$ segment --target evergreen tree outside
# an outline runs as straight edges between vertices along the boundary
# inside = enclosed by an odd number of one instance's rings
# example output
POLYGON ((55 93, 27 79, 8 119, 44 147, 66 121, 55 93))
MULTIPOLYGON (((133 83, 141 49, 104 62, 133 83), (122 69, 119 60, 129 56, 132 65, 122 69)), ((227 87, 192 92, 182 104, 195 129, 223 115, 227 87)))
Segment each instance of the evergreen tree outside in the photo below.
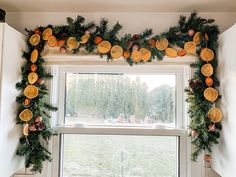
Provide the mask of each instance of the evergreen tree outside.
POLYGON ((81 119, 87 119, 87 121, 96 119, 100 123, 104 122, 115 123, 166 123, 170 123, 174 122, 175 112, 175 87, 168 85, 161 85, 150 90, 147 83, 141 82, 140 78, 143 75, 137 75, 135 80, 130 79, 128 75, 95 74, 67 74, 66 99, 66 117, 74 118, 81 119))

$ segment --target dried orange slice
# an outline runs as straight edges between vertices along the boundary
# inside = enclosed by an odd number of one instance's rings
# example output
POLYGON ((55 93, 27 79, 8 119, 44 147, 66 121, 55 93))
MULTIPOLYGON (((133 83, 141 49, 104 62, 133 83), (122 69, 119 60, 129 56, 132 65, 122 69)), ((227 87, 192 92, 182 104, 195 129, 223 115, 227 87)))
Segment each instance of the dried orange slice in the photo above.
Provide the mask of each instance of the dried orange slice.
POLYGON ((201 50, 200 54, 200 58, 204 61, 208 62, 214 59, 214 52, 212 50, 208 48, 205 48, 201 50))
POLYGON ((177 57, 177 51, 175 49, 171 48, 167 48, 165 51, 165 55, 169 57, 173 58, 177 57))
POLYGON ((156 41, 156 48, 159 50, 164 50, 168 47, 169 43, 167 39, 165 38, 161 38, 161 39, 156 41))
POLYGON ((211 102, 213 102, 218 98, 218 94, 217 90, 211 87, 209 87, 204 90, 204 95, 205 99, 211 102))
POLYGON ((195 45, 199 45, 200 44, 203 37, 202 33, 201 32, 197 32, 197 34, 196 32, 193 38, 193 42, 197 44, 195 45))
POLYGON ((30 44, 34 46, 38 45, 38 44, 40 41, 40 35, 37 34, 33 34, 30 38, 29 40, 30 44))
POLYGON ((70 37, 69 39, 68 37, 67 44, 68 48, 73 49, 77 49, 78 48, 80 44, 75 37, 70 37))
POLYGON ((212 123, 213 122, 216 123, 222 120, 222 114, 221 110, 215 107, 213 108, 211 108, 208 112, 208 117, 212 123))
POLYGON ((48 45, 51 47, 55 47, 57 44, 57 39, 54 35, 50 35, 52 36, 49 36, 48 41, 48 45))
POLYGON ((90 37, 90 34, 86 34, 82 36, 80 40, 80 43, 83 44, 87 43, 90 37))
POLYGON ((122 57, 123 53, 123 49, 118 45, 116 45, 112 47, 110 53, 112 57, 112 58, 117 59, 121 57, 122 57))
POLYGON ((29 60, 33 63, 35 63, 37 61, 38 57, 38 50, 36 49, 34 49, 31 54, 31 59, 29 60))
POLYGON ((38 88, 36 86, 32 85, 30 85, 26 86, 26 88, 24 90, 24 94, 27 98, 32 99, 37 97, 39 92, 38 88))
POLYGON ((141 60, 144 60, 142 61, 147 62, 151 57, 151 53, 148 49, 144 48, 142 48, 138 51, 141 53, 141 60))
POLYGON ((98 51, 103 54, 104 54, 109 52, 111 48, 111 43, 108 41, 103 41, 99 43, 97 47, 98 51))
POLYGON ((24 109, 19 115, 19 117, 22 121, 27 122, 32 119, 33 115, 32 111, 29 109, 24 109))
POLYGON ((42 39, 44 40, 48 40, 48 39, 53 33, 52 29, 50 28, 48 28, 44 30, 42 34, 42 39))
POLYGON ((23 134, 24 136, 28 136, 29 134, 29 127, 28 123, 26 123, 23 128, 23 134))
POLYGON ((28 77, 28 81, 30 84, 34 84, 38 79, 38 74, 34 72, 30 72, 32 73, 29 73, 28 77))
POLYGON ((212 65, 209 63, 205 64, 204 64, 201 69, 201 73, 206 77, 210 77, 213 73, 214 69, 212 65))
POLYGON ((196 52, 196 43, 192 42, 186 42, 184 46, 184 51, 185 49, 186 53, 191 54, 195 54, 196 52))
POLYGON ((134 50, 131 55, 132 61, 136 62, 140 62, 141 60, 141 54, 138 50, 134 50))

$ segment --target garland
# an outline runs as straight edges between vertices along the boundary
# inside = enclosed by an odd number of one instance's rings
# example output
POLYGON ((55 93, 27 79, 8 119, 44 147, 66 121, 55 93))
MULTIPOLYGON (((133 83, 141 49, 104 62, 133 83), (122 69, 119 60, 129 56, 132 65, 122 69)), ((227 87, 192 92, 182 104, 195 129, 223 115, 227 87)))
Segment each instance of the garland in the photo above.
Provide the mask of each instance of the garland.
POLYGON ((221 126, 220 121, 222 117, 221 111, 215 107, 215 102, 218 98, 218 91, 214 88, 220 85, 216 75, 215 70, 217 66, 217 61, 215 55, 217 48, 217 42, 219 31, 217 26, 213 24, 214 20, 201 18, 194 12, 187 18, 184 16, 180 16, 178 24, 167 31, 159 35, 153 35, 151 29, 147 29, 142 33, 133 35, 127 34, 120 38, 116 37, 122 26, 117 22, 110 30, 108 27, 108 20, 101 19, 99 26, 92 22, 86 23, 84 17, 78 16, 74 21, 71 17, 67 18, 67 25, 55 26, 51 25, 45 26, 40 26, 33 30, 26 30, 28 34, 27 42, 28 46, 28 50, 22 53, 26 61, 22 68, 22 81, 16 84, 17 89, 21 90, 21 94, 16 99, 18 104, 17 123, 22 125, 23 131, 23 135, 20 139, 17 154, 26 158, 26 167, 32 166, 32 172, 41 172, 43 167, 42 163, 46 160, 51 160, 51 155, 45 146, 51 137, 55 134, 51 128, 50 123, 50 111, 55 111, 58 109, 48 102, 48 90, 43 80, 52 78, 51 74, 47 73, 43 65, 44 60, 41 54, 46 44, 52 47, 59 46, 61 54, 69 52, 78 53, 83 49, 90 53, 94 52, 106 57, 108 61, 122 57, 131 65, 140 63, 151 62, 156 59, 161 61, 164 56, 172 57, 183 56, 186 54, 193 54, 198 56, 199 60, 191 65, 195 70, 194 76, 189 82, 189 86, 185 90, 187 94, 187 101, 189 104, 190 128, 194 150, 192 154, 192 159, 196 160, 199 154, 203 151, 207 152, 205 158, 206 162, 211 160, 210 152, 213 144, 217 144, 220 134, 221 126))

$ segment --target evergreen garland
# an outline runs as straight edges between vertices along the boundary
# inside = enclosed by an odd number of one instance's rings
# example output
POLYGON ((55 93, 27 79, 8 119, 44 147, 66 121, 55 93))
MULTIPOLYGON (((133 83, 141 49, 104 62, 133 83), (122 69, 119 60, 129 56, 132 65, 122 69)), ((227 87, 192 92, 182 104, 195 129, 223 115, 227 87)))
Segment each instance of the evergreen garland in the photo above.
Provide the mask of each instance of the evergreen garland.
MULTIPOLYGON (((38 27, 34 30, 26 30, 28 34, 27 40, 28 50, 22 53, 26 63, 21 67, 22 75, 22 80, 16 84, 16 88, 22 92, 16 99, 18 104, 17 123, 23 126, 27 124, 31 127, 20 139, 19 146, 17 154, 26 158, 26 167, 32 166, 32 172, 41 172, 43 167, 42 163, 46 160, 51 160, 51 155, 47 148, 47 144, 50 139, 56 133, 51 129, 50 122, 50 111, 55 111, 58 109, 48 102, 49 98, 47 87, 42 81, 44 79, 51 79, 51 74, 46 72, 43 64, 45 59, 40 55, 49 41, 43 39, 45 30, 51 29, 56 40, 61 42, 61 47, 65 50, 69 49, 66 43, 70 37, 74 37, 77 41, 81 41, 85 34, 89 36, 86 42, 81 42, 78 47, 72 49, 74 53, 78 53, 82 47, 89 53, 96 51, 98 44, 102 41, 109 41, 111 46, 118 45, 126 52, 130 54, 137 49, 144 48, 151 52, 151 57, 146 61, 149 62, 156 59, 161 61, 165 55, 165 51, 156 49, 154 42, 163 38, 167 39, 169 43, 169 47, 175 47, 184 48, 185 43, 193 40, 192 36, 188 34, 190 29, 195 32, 199 32, 205 36, 201 40, 196 52, 199 57, 202 48, 210 48, 215 54, 217 49, 217 42, 219 31, 218 26, 213 24, 214 19, 205 19, 198 16, 196 12, 193 12, 190 17, 180 16, 178 24, 167 31, 157 35, 153 35, 152 29, 145 29, 142 33, 133 35, 127 34, 120 38, 117 36, 122 27, 118 22, 109 30, 108 19, 101 19, 99 26, 92 22, 86 23, 84 17, 78 16, 75 20, 69 17, 67 19, 67 25, 61 25, 55 26, 51 25, 38 27), (38 88, 39 92, 36 98, 30 99, 30 103, 26 106, 25 101, 27 97, 24 93, 25 88, 29 85, 28 76, 32 71, 33 64, 37 65, 37 70, 32 72, 38 73, 39 80, 32 84, 38 88), (33 113, 33 117, 28 121, 24 121, 20 118, 20 114, 24 109, 28 109, 33 113), (36 62, 31 62, 31 54, 36 49, 39 54, 36 62), (32 45, 31 37, 36 34, 41 38, 32 45)), ((218 139, 220 136, 221 124, 218 122, 212 123, 207 115, 209 110, 214 107, 214 103, 207 101, 204 97, 203 92, 208 87, 205 82, 205 77, 201 72, 201 68, 206 62, 200 59, 195 63, 191 64, 191 68, 195 68, 195 72, 193 77, 189 82, 189 86, 184 90, 187 94, 187 101, 189 104, 190 129, 195 132, 192 139, 192 143, 194 146, 194 150, 192 154, 192 159, 196 160, 200 153, 204 151, 210 152, 213 145, 218 143, 218 139), (214 132, 208 127, 214 125, 214 132)), ((124 59, 131 65, 145 62, 141 60, 137 62, 133 60, 131 54, 124 59)), ((215 71, 211 77, 213 80, 213 88, 218 87, 219 83, 215 71)), ((106 56, 108 61, 112 59, 111 52, 100 53, 101 57, 106 56)), ((213 60, 208 62, 215 68, 217 67, 217 61, 215 57, 213 60)))

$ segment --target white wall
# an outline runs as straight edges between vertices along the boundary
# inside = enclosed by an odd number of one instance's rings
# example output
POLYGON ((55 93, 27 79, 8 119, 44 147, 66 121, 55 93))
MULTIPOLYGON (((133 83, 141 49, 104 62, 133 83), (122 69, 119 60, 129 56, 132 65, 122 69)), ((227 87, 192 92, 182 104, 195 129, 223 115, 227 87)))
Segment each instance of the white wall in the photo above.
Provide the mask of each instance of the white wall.
POLYGON ((220 106, 223 111, 223 118, 222 122, 223 128, 222 132, 219 146, 215 147, 213 154, 217 157, 213 164, 213 168, 220 174, 224 177, 235 177, 236 161, 235 162, 236 156, 236 142, 235 144, 236 130, 235 128, 236 122, 235 110, 236 106, 236 96, 235 92, 236 80, 236 48, 235 44, 236 38, 236 25, 235 25, 229 29, 220 36, 219 42, 220 42, 218 55, 219 57, 219 66, 218 71, 219 77, 221 81, 220 91, 222 95, 220 106))
MULTIPOLYGON (((57 24, 62 24, 66 22, 66 17, 70 16, 71 17, 75 17, 79 14, 83 15, 89 21, 94 21, 98 22, 101 17, 105 17, 109 19, 112 25, 118 20, 123 26, 123 30, 120 34, 129 33, 138 33, 142 32, 146 28, 153 28, 154 32, 158 33, 162 32, 166 30, 171 26, 176 25, 180 14, 183 14, 181 13, 123 13, 69 13, 71 12, 65 13, 60 12, 56 13, 44 12, 45 13, 39 12, 10 12, 12 13, 7 13, 6 20, 8 24, 9 24, 18 30, 24 33, 24 28, 33 29, 38 25, 57 24)), ((227 29, 235 23, 236 19, 236 12, 234 13, 200 13, 200 15, 208 18, 212 18, 216 19, 216 23, 219 25, 221 32, 225 31, 227 29)), ((200 159, 201 165, 192 164, 193 173, 193 177, 202 177, 204 173, 204 164, 200 159)), ((209 171, 207 173, 208 177, 217 177, 217 175, 209 171)), ((184 13, 184 15, 189 15, 189 13, 184 13)), ((229 177, 228 175, 224 177, 229 177)))
MULTIPOLYGON (((123 33, 138 33, 147 28, 153 28, 154 32, 160 33, 172 26, 177 24, 178 19, 180 14, 189 15, 189 13, 129 13, 78 13, 72 13, 68 12, 68 13, 62 12, 64 13, 58 12, 59 13, 54 12, 50 13, 51 12, 10 12, 12 13, 7 13, 6 18, 7 23, 21 32, 24 32, 24 28, 28 28, 30 29, 34 28, 38 25, 57 24, 62 24, 66 22, 66 17, 70 16, 71 17, 75 17, 79 14, 83 15, 89 21, 99 21, 101 17, 107 17, 113 25, 118 20, 123 26, 123 33)), ((216 23, 219 25, 222 32, 226 30, 236 22, 236 12, 234 13, 199 13, 203 16, 208 18, 212 18, 216 19, 216 23)))

